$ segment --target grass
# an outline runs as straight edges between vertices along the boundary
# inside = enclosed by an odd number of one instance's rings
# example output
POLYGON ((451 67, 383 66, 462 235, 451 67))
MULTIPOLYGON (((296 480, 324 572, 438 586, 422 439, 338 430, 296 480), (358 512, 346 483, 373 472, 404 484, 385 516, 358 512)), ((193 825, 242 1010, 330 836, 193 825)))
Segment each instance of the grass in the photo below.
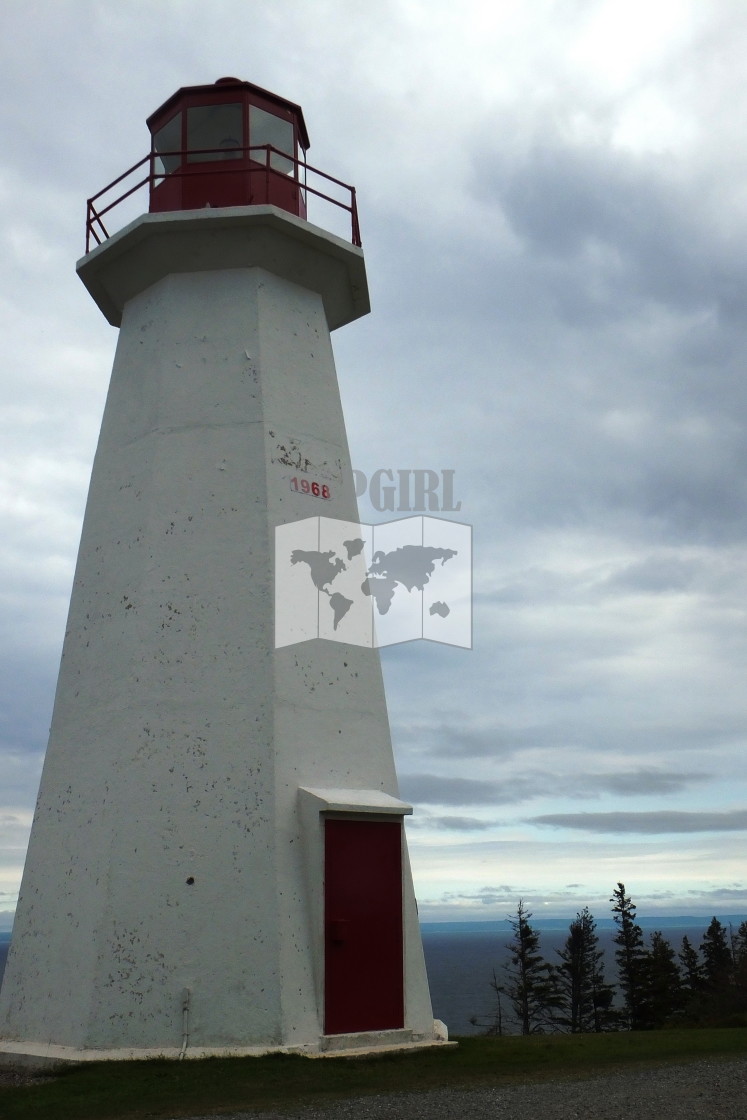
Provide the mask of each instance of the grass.
POLYGON ((298 1106, 353 1095, 424 1090, 442 1087, 499 1085, 561 1078, 601 1076, 628 1068, 719 1057, 743 1057, 747 1052, 747 1028, 732 1028, 590 1035, 564 1035, 461 1039, 458 1048, 358 1059, 316 1059, 278 1055, 261 1058, 213 1059, 178 1062, 157 1060, 122 1063, 93 1063, 65 1069, 61 1074, 30 1087, 0 1088, 0 1117, 4 1120, 160 1120, 192 1115, 298 1106))

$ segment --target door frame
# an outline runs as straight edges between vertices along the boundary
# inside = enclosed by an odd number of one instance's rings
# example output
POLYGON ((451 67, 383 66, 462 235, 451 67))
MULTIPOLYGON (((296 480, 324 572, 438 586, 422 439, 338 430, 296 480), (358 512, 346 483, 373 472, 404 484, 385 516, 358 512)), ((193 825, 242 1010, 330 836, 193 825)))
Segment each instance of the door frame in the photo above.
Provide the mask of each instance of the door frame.
MULTIPOLYGON (((317 1010, 320 1035, 324 1035, 325 995, 325 896, 324 889, 325 821, 329 818, 378 821, 399 821, 404 826, 404 817, 412 813, 412 806, 396 797, 379 790, 299 787, 299 809, 306 875, 307 909, 317 1010)), ((407 1023, 407 918, 403 896, 402 930, 404 1022, 407 1023)), ((404 832, 402 827, 402 889, 408 864, 404 832)))

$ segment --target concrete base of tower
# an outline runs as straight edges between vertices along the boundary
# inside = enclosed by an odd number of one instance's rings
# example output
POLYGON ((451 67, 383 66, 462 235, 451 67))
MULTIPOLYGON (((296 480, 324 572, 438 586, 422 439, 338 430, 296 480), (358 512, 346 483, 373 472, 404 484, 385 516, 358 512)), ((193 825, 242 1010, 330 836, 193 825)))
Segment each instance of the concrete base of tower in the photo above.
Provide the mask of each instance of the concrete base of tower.
POLYGON ((43 1072, 74 1064, 98 1061, 132 1061, 156 1059, 177 1060, 194 1060, 206 1058, 229 1058, 260 1057, 271 1054, 293 1054, 313 1058, 353 1057, 399 1052, 410 1052, 433 1047, 452 1048, 458 1044, 448 1040, 448 1031, 441 1021, 435 1019, 432 1034, 427 1036, 408 1030, 373 1031, 356 1034, 322 1036, 316 1044, 277 1046, 190 1047, 152 1048, 81 1049, 53 1044, 5 1041, 0 1041, 0 1068, 43 1072))

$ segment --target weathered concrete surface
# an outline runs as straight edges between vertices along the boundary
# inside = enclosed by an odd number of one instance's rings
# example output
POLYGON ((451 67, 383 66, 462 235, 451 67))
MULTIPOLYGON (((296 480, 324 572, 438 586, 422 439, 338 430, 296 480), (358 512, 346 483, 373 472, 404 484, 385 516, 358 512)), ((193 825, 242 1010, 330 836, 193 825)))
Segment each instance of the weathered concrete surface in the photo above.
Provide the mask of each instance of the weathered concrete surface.
MULTIPOLYGON (((323 954, 320 813, 301 813, 299 788, 358 791, 358 801, 375 813, 378 795, 398 796, 378 653, 327 641, 273 649, 273 536, 275 525, 316 514, 315 499, 291 490, 288 479, 302 470, 331 486, 324 514, 357 521, 353 482, 330 341, 326 294, 299 282, 313 249, 308 226, 299 238, 297 267, 290 258, 299 221, 287 215, 262 227, 265 240, 280 220, 277 273, 264 266, 189 270, 193 257, 204 263, 212 237, 226 238, 225 215, 204 213, 197 220, 144 222, 82 266, 90 289, 137 291, 124 303, 122 326, 91 484, 64 646, 50 739, 0 1006, 0 1040, 89 1051, 180 1050, 186 1031, 190 1048, 319 1047, 322 1033, 323 954), (174 271, 141 286, 132 279, 139 259, 169 260, 168 239, 176 241, 174 271), (135 237, 135 258, 122 249, 135 237)), ((410 876, 405 870, 406 1027, 418 1038, 433 1038, 433 1024, 410 876)), ((347 245, 355 272, 360 252, 347 245)))

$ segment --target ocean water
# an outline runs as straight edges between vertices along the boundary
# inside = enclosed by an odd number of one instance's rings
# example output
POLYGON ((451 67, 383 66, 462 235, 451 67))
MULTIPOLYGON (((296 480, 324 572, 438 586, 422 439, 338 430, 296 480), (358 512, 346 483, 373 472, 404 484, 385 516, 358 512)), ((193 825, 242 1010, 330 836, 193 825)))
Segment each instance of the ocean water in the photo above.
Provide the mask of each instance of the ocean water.
MULTIPOLYGON (((510 956, 507 947, 512 932, 508 921, 422 924, 423 945, 433 1006, 434 1016, 447 1024, 451 1035, 468 1035, 482 1032, 495 1015, 496 997, 490 986, 494 969, 501 980, 503 966, 510 956)), ((677 953, 685 934, 697 949, 711 917, 668 917, 638 918, 646 939, 653 929, 661 930, 677 953)), ((533 919, 532 924, 539 934, 541 954, 550 962, 557 962, 557 949, 562 947, 568 935, 569 919, 533 919)), ((617 982, 613 939, 616 929, 612 919, 599 919, 596 924, 600 945, 605 954, 606 980, 612 984, 617 982)), ((11 934, 0 932, 0 980, 4 969, 11 934)), ((717 915, 726 928, 736 928, 747 916, 743 915, 717 915)), ((505 1021, 507 1010, 504 1005, 504 1029, 511 1031, 511 1025, 505 1021)))

